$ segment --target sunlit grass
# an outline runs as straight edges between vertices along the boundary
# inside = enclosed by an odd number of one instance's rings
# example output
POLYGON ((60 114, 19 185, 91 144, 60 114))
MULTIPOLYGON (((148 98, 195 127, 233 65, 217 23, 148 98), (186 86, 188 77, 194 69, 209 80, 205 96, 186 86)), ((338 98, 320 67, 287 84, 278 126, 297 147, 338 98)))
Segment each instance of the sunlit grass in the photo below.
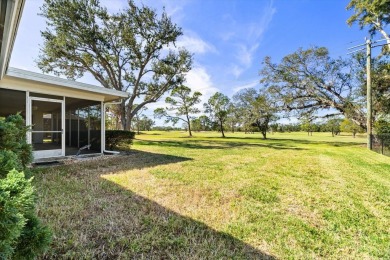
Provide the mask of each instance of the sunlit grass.
POLYGON ((188 138, 186 132, 149 132, 137 136, 133 146, 134 152, 128 156, 56 168, 47 169, 37 174, 36 182, 40 195, 40 214, 54 230, 55 236, 53 248, 48 257, 68 256, 79 257, 106 257, 185 258, 257 258, 262 257, 293 258, 390 258, 390 158, 366 150, 364 137, 339 136, 331 137, 329 133, 314 133, 312 137, 304 133, 276 133, 269 136, 270 140, 262 140, 259 134, 227 133, 228 138, 221 138, 219 133, 194 133, 194 137, 188 138))

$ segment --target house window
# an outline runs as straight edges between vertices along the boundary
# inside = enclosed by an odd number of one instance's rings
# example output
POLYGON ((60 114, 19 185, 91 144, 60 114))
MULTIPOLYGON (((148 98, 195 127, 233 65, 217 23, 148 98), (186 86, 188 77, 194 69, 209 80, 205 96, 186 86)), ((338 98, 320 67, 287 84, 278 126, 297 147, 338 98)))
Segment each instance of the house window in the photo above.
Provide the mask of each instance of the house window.
POLYGON ((7 116, 19 113, 25 120, 26 118, 26 92, 13 90, 5 89, 0 88, 0 117, 7 117, 7 116))

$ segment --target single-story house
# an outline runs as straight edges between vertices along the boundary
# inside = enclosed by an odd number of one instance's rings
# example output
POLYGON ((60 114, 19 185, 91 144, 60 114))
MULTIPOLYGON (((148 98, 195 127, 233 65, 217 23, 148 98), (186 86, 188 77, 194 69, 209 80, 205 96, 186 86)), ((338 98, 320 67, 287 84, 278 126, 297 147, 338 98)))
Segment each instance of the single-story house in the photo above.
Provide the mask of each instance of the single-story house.
POLYGON ((13 45, 24 6, 24 0, 1 0, 0 11, 0 117, 5 117, 12 114, 20 113, 26 121, 26 125, 31 126, 31 130, 27 136, 28 142, 32 144, 34 157, 35 160, 45 158, 75 155, 80 152, 80 148, 86 148, 82 153, 103 153, 105 149, 105 109, 106 105, 124 98, 128 97, 128 93, 56 77, 14 68, 8 66, 13 45))

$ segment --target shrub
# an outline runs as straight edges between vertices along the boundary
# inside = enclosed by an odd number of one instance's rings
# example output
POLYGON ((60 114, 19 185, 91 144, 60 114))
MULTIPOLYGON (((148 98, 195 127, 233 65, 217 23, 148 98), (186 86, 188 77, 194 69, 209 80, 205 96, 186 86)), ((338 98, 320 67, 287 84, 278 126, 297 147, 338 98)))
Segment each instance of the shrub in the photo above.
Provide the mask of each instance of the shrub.
POLYGON ((27 144, 26 134, 30 127, 26 127, 23 118, 19 115, 12 115, 4 119, 0 119, 0 150, 6 150, 11 151, 15 153, 23 167, 25 167, 32 162, 32 150, 31 145, 27 144))
POLYGON ((26 180, 18 171, 11 171, 4 179, 0 179, 0 252, 0 259, 6 259, 13 255, 15 245, 27 221, 21 212, 25 210, 27 205, 31 203, 33 190, 32 191, 31 183, 26 189, 26 185, 31 182, 26 180), (17 188, 20 189, 16 191, 17 188))
POLYGON ((16 246, 14 257, 16 259, 31 259, 32 256, 36 256, 44 253, 47 249, 51 241, 51 232, 48 227, 44 226, 36 215, 34 210, 30 210, 24 214, 26 220, 26 224, 23 230, 16 246))
POLYGON ((40 221, 35 215, 35 198, 33 188, 31 184, 31 179, 26 179, 23 172, 13 170, 8 173, 6 177, 0 180, 0 259, 6 259, 10 258, 21 259, 25 258, 28 259, 33 258, 38 254, 43 252, 47 247, 49 243, 50 234, 48 229, 41 225, 40 221))
POLYGON ((15 169, 19 171, 23 171, 23 167, 22 163, 18 157, 15 153, 9 150, 0 150, 0 178, 2 178, 6 177, 7 173, 13 169, 15 169))
POLYGON ((387 120, 382 118, 378 120, 377 120, 374 125, 376 133, 379 135, 385 134, 383 135, 389 135, 390 133, 390 122, 387 120))
POLYGON ((47 249, 51 236, 48 228, 42 225, 35 212, 35 196, 31 182, 32 179, 27 179, 22 171, 28 172, 27 166, 32 160, 32 150, 31 145, 27 144, 26 137, 26 133, 28 129, 20 115, 14 115, 5 119, 0 119, 0 259, 33 259, 47 249))
POLYGON ((128 131, 122 130, 106 130, 106 146, 109 150, 122 149, 129 149, 135 136, 135 132, 128 131))

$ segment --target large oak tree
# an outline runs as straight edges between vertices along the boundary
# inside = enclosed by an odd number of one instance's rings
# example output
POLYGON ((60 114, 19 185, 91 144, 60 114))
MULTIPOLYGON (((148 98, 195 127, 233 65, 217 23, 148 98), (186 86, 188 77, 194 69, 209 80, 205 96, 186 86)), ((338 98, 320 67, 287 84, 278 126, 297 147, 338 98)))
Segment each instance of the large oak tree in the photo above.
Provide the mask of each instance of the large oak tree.
POLYGON ((295 112, 298 117, 310 114, 323 117, 333 117, 339 115, 343 115, 352 120, 365 129, 366 127, 366 121, 364 111, 364 99, 360 92, 360 83, 357 78, 356 67, 349 61, 338 59, 333 59, 330 57, 327 49, 323 47, 314 47, 305 50, 301 49, 283 58, 280 63, 273 63, 270 57, 266 57, 263 63, 264 66, 260 73, 262 78, 261 80, 272 94, 274 98, 285 111, 290 112, 295 112))
POLYGON ((249 126, 256 126, 263 136, 263 140, 267 138, 267 132, 269 128, 269 124, 273 121, 277 119, 276 113, 277 115, 278 109, 276 103, 270 96, 267 92, 263 91, 258 91, 253 88, 248 88, 242 90, 233 96, 233 98, 235 105, 241 116, 241 123, 244 127, 249 126))
POLYGON ((98 0, 46 0, 41 9, 41 15, 46 18, 47 27, 45 31, 41 32, 44 41, 38 61, 38 66, 43 72, 66 76, 67 78, 74 79, 81 77, 86 73, 90 73, 103 87, 129 92, 129 98, 123 100, 119 108, 121 122, 124 129, 129 129, 132 119, 141 108, 150 103, 156 102, 166 92, 182 84, 185 79, 185 73, 191 69, 192 55, 184 49, 174 51, 169 49, 182 34, 181 28, 174 24, 164 10, 160 16, 152 9, 146 6, 137 6, 132 0, 128 1, 128 7, 114 14, 109 13, 106 8, 102 7, 98 0))

